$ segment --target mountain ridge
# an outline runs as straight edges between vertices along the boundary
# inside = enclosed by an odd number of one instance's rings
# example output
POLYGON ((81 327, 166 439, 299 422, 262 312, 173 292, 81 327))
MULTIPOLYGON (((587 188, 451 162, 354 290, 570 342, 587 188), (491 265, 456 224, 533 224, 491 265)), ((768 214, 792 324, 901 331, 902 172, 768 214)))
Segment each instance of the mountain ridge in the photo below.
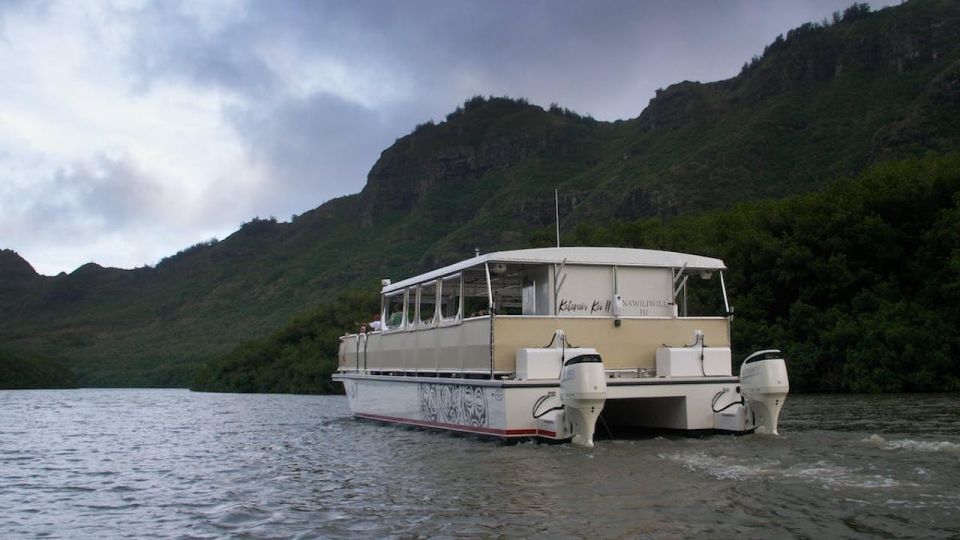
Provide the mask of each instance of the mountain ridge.
POLYGON ((560 190, 561 226, 568 233, 581 223, 678 215, 728 207, 742 201, 786 196, 809 191, 838 176, 851 175, 880 160, 960 148, 957 110, 960 48, 960 8, 950 1, 915 1, 874 13, 855 13, 827 26, 804 24, 773 43, 734 78, 708 83, 685 81, 661 90, 636 118, 604 123, 554 105, 544 110, 521 99, 473 97, 439 123, 424 123, 383 151, 361 192, 333 199, 287 223, 255 218, 221 241, 202 242, 149 267, 123 271, 88 264, 60 276, 29 275, 10 255, 0 256, 0 311, 9 317, 0 334, 5 344, 70 361, 84 384, 184 385, 199 362, 248 338, 266 335, 306 308, 328 300, 334 291, 354 287, 375 288, 377 278, 403 275, 470 256, 476 248, 487 251, 527 246, 534 234, 553 223, 553 189, 560 190))

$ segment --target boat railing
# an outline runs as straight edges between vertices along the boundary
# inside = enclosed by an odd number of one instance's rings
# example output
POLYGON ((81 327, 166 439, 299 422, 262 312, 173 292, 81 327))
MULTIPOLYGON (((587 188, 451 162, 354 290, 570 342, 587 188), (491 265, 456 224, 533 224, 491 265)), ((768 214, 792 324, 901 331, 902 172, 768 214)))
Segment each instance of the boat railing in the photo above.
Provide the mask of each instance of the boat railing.
POLYGON ((490 377, 491 341, 490 334, 491 316, 464 319, 459 324, 395 331, 379 331, 362 334, 352 334, 341 337, 339 356, 339 371, 350 371, 376 373, 483 373, 490 377))

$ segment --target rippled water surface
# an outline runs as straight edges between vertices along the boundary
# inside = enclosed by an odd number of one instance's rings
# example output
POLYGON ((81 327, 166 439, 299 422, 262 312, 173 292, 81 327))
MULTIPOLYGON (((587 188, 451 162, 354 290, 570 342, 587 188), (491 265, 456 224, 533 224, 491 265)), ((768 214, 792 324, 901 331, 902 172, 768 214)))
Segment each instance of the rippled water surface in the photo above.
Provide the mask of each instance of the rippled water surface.
POLYGON ((175 390, 0 391, 0 537, 316 537, 480 536, 729 538, 954 537, 960 534, 960 396, 790 396, 783 413, 780 439, 758 436, 656 437, 600 441, 594 450, 534 443, 512 445, 436 432, 352 420, 343 397, 207 394, 175 390))

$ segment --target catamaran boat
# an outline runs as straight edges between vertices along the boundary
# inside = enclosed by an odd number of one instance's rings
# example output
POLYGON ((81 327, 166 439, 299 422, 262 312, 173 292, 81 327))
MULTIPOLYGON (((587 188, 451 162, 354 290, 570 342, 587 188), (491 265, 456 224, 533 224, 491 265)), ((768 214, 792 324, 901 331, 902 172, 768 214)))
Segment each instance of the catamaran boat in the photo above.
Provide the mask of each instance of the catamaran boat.
POLYGON ((542 438, 592 447, 596 429, 641 428, 676 430, 777 433, 778 417, 789 388, 785 362, 778 350, 757 351, 744 359, 736 376, 732 369, 730 326, 733 317, 723 279, 723 261, 698 255, 640 249, 584 247, 559 247, 489 253, 397 282, 383 279, 381 318, 339 340, 339 368, 333 379, 343 382, 352 413, 361 418, 508 438, 542 438))

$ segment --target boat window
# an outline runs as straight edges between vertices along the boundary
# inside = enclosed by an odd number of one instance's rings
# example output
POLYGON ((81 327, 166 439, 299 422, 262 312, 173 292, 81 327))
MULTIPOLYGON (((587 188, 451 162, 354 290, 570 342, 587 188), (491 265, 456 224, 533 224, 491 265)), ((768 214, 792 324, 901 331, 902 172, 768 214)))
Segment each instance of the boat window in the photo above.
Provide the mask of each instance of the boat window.
POLYGON ((491 287, 496 313, 506 315, 522 315, 523 268, 518 265, 499 263, 492 263, 490 267, 491 271, 491 287))
POLYGON ((405 318, 407 328, 412 328, 416 320, 417 287, 413 286, 408 288, 407 287, 405 318))
POLYGON ((717 273, 692 271, 678 295, 677 301, 680 306, 680 312, 681 316, 697 317, 702 316, 723 316, 727 310, 724 305, 723 292, 717 273))
POLYGON ((487 316, 489 315, 489 301, 486 277, 483 266, 465 269, 462 273, 463 299, 463 305, 462 310, 464 318, 487 316))
POLYGON ((436 311, 437 281, 433 281, 420 285, 419 319, 422 324, 427 325, 432 324, 436 311))
POLYGON ((522 298, 522 313, 526 315, 536 314, 536 283, 534 279, 525 276, 523 281, 522 298))
POLYGON ((440 314, 443 321, 451 321, 457 319, 460 315, 461 281, 461 274, 446 277, 441 280, 440 299, 440 314))
POLYGON ((387 330, 399 329, 403 323, 404 291, 401 290, 387 295, 384 304, 384 316, 385 326, 387 330))
POLYGON ((552 288, 550 284, 550 275, 551 269, 544 265, 524 267, 522 298, 522 315, 552 315, 552 309, 550 304, 552 299, 552 288))

